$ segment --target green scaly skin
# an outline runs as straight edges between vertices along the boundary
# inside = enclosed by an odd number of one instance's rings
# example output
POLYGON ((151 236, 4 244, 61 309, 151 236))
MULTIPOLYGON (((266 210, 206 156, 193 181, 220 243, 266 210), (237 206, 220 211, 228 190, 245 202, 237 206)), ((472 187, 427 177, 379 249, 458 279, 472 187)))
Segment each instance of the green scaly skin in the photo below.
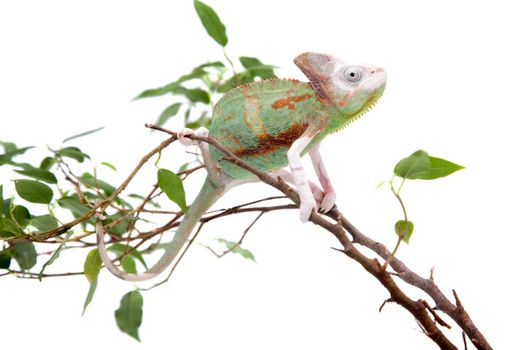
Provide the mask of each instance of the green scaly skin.
MULTIPOLYGON (((319 143, 329 134, 339 130, 358 118, 374 105, 383 93, 386 83, 386 74, 381 68, 348 65, 338 58, 328 55, 304 52, 293 60, 308 78, 309 83, 290 79, 276 79, 260 81, 235 88, 220 99, 215 106, 210 131, 200 128, 194 133, 204 136, 209 135, 256 169, 281 178, 294 184, 301 198, 300 217, 304 223, 319 205, 322 211, 328 211, 335 205, 335 195, 319 152, 319 143), (300 157, 306 153, 310 155, 322 189, 306 179, 300 157), (288 165, 291 169, 291 173, 282 169, 288 165)), ((256 180, 252 174, 229 162, 220 160, 224 155, 215 148, 203 143, 194 142, 185 137, 195 132, 190 129, 184 129, 179 134, 179 139, 184 145, 199 144, 208 175, 205 184, 182 221, 170 245, 161 258, 153 267, 141 274, 128 274, 118 269, 108 257, 103 240, 102 223, 97 222, 97 233, 99 252, 106 267, 119 278, 132 281, 142 281, 155 277, 167 268, 188 240, 193 229, 205 212, 231 187, 256 180)))

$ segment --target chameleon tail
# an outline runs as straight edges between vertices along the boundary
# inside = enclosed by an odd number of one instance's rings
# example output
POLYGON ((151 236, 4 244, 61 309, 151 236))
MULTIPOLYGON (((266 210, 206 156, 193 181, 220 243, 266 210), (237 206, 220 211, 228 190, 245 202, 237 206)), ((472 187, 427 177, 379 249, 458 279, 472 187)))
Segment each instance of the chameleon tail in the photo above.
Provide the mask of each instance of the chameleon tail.
POLYGON ((97 243, 100 256, 105 265, 112 274, 124 280, 131 281, 144 281, 155 277, 161 273, 171 264, 183 247, 202 216, 222 195, 225 191, 224 186, 216 185, 207 177, 199 193, 193 203, 192 203, 180 224, 172 240, 162 256, 156 264, 149 269, 139 274, 130 274, 121 270, 113 263, 108 255, 103 239, 104 233, 100 219, 96 225, 97 239, 97 243))

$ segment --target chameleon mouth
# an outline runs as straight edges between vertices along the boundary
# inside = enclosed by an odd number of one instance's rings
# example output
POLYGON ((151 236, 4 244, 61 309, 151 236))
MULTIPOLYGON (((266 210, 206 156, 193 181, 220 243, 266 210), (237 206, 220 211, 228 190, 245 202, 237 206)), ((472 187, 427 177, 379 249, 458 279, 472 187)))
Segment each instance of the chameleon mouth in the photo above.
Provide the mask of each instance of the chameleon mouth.
POLYGON ((353 122, 359 119, 371 110, 377 103, 383 95, 384 90, 386 85, 386 82, 380 86, 380 88, 375 91, 370 97, 357 112, 342 125, 334 130, 332 132, 338 132, 353 122))

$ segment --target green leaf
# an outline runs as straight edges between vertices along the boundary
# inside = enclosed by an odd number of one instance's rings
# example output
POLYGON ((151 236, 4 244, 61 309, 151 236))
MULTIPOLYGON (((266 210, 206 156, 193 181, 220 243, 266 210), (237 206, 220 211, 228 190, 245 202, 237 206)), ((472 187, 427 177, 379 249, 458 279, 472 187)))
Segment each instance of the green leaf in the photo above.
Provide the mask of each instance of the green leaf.
POLYGON ((418 150, 408 157, 403 159, 397 163, 394 169, 394 174, 402 178, 415 179, 421 174, 427 173, 430 168, 430 160, 427 152, 422 150, 418 150))
POLYGON ((79 148, 75 147, 65 147, 67 148, 63 148, 57 152, 57 154, 63 157, 71 158, 76 160, 81 163, 87 158, 91 158, 86 154, 82 152, 79 148))
POLYGON ((179 176, 169 170, 165 169, 159 169, 157 173, 158 184, 162 191, 167 195, 169 199, 176 203, 182 209, 185 214, 187 210, 187 207, 185 197, 185 193, 182 181, 179 176))
POLYGON ((408 244, 414 229, 414 225, 411 221, 399 220, 395 223, 395 231, 398 236, 406 243, 408 244))
POLYGON ((95 129, 94 129, 83 132, 72 136, 68 137, 62 141, 64 143, 72 140, 95 133, 104 129, 104 127, 100 127, 95 129))
POLYGON ((91 302, 92 300, 97 287, 98 282, 98 278, 95 278, 90 284, 90 285, 87 296, 86 297, 83 308, 82 315, 83 316, 88 306, 91 302))
POLYGON ((87 255, 84 264, 83 270, 85 275, 87 279, 90 283, 97 279, 99 273, 102 265, 102 261, 100 257, 97 249, 92 249, 87 255))
POLYGON ((128 246, 124 244, 118 243, 114 243, 106 250, 117 253, 119 257, 125 254, 128 254, 139 261, 144 267, 146 269, 148 269, 147 265, 140 252, 136 250, 131 250, 131 247, 128 246))
POLYGON ((162 126, 163 125, 172 117, 176 115, 179 111, 181 106, 182 106, 182 103, 174 103, 166 108, 161 114, 156 122, 156 125, 162 126))
POLYGON ((135 274, 137 273, 135 262, 133 259, 130 255, 127 255, 123 257, 121 261, 121 265, 124 271, 128 273, 135 274))
POLYGON ((24 153, 28 150, 35 147, 31 146, 18 149, 19 148, 13 149, 11 145, 15 144, 9 143, 7 144, 12 144, 6 148, 4 145, 5 153, 0 155, 0 165, 2 165, 11 162, 12 158, 13 158, 24 153))
POLYGON ((41 162, 39 168, 45 170, 49 170, 53 164, 57 163, 57 159, 53 157, 45 157, 41 162))
POLYGON ((274 67, 270 65, 264 65, 261 61, 254 57, 241 56, 239 59, 243 67, 250 71, 253 75, 264 79, 277 78, 273 71, 274 67))
POLYGON ((198 88, 190 89, 186 88, 182 86, 178 86, 170 91, 174 94, 179 94, 185 96, 189 100, 192 102, 199 102, 206 103, 206 104, 210 103, 210 97, 207 91, 198 88))
POLYGON ((28 224, 30 220, 31 216, 29 211, 26 207, 19 205, 15 205, 17 206, 14 206, 11 212, 11 217, 23 228, 25 228, 28 224))
POLYGON ((65 244, 73 233, 74 232, 69 232, 69 234, 68 232, 59 246, 47 262, 43 265, 38 277, 39 277, 40 282, 42 280, 42 276, 44 271, 46 267, 52 264, 60 255, 60 253, 63 248, 65 244))
POLYGON ((4 208, 3 190, 3 186, 1 183, 0 186, 0 216, 5 215, 4 208))
POLYGON ((36 263, 37 259, 37 255, 36 250, 32 242, 21 241, 23 242, 16 242, 12 248, 12 257, 15 259, 22 270, 28 270, 32 268, 36 263))
POLYGON ((109 196, 115 191, 115 187, 104 181, 96 178, 92 175, 88 173, 83 173, 79 180, 81 183, 90 188, 103 190, 102 191, 108 196, 109 196))
POLYGON ((0 146, 1 144, 5 152, 10 152, 16 150, 17 148, 16 144, 11 142, 6 142, 0 141, 0 146))
POLYGON ((40 232, 42 232, 52 230, 58 227, 58 223, 56 218, 48 214, 44 214, 46 215, 37 216, 33 216, 31 219, 30 225, 34 227, 40 232))
POLYGON ((8 252, 10 251, 1 251, 0 254, 0 269, 7 269, 10 267, 11 259, 11 254, 8 252))
POLYGON ((106 162, 102 162, 99 164, 107 167, 113 170, 113 171, 117 171, 117 169, 113 164, 106 162))
POLYGON ((444 159, 430 156, 430 168, 427 173, 420 174, 418 179, 430 180, 442 177, 445 177, 459 170, 464 169, 464 167, 460 165, 456 164, 444 159))
POLYGON ((228 40, 225 27, 214 10, 209 6, 198 0, 194 0, 194 5, 197 13, 209 36, 215 40, 218 44, 224 47, 227 44, 228 40))
POLYGON ((18 225, 10 218, 4 217, 5 218, 0 218, 0 237, 6 238, 10 238, 14 236, 20 236, 24 234, 24 232, 22 228, 18 225))
POLYGON ((240 85, 249 83, 253 81, 254 77, 249 70, 247 70, 240 73, 238 73, 234 75, 226 81, 220 86, 218 87, 217 91, 223 93, 225 93, 236 87, 240 85))
POLYGON ((34 203, 49 204, 53 197, 53 192, 50 187, 40 182, 32 180, 15 180, 15 189, 19 196, 29 202, 34 203))
POLYGON ((71 197, 64 197, 57 200, 58 205, 63 208, 66 209, 70 210, 75 217, 79 217, 91 209, 90 208, 79 201, 78 197, 74 196, 69 196, 71 197))
POLYGON ((199 69, 211 67, 218 68, 225 68, 225 65, 220 61, 214 61, 210 62, 207 62, 196 67, 195 69, 199 69))
POLYGON ((225 244, 228 250, 231 250, 231 252, 238 254, 247 259, 251 260, 255 262, 255 259, 252 253, 248 250, 243 248, 235 242, 219 238, 220 239, 216 239, 221 243, 225 244))
POLYGON ((444 159, 429 156, 428 153, 422 150, 418 150, 408 157, 403 159, 395 165, 394 174, 398 176, 409 179, 417 179, 430 180, 447 176, 455 172, 464 168, 463 166, 456 164, 444 159))
POLYGON ((28 168, 21 170, 14 170, 16 173, 39 180, 52 184, 56 184, 57 182, 55 175, 48 171, 43 169, 37 168, 31 167, 33 168, 28 168))
POLYGON ((120 306, 115 312, 115 318, 118 326, 121 331, 129 335, 138 341, 140 341, 138 330, 141 324, 143 311, 142 312, 143 299, 139 291, 131 291, 124 295, 120 302, 120 306))

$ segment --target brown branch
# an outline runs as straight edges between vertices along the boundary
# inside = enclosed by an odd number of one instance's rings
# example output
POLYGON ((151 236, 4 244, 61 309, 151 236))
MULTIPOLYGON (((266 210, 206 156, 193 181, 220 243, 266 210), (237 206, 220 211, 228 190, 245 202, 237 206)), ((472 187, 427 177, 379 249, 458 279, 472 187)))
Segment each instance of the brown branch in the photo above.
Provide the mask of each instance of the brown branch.
MULTIPOLYGON (((368 272, 376 278, 390 293, 393 301, 404 307, 408 311, 412 314, 423 327, 426 335, 430 338, 442 349, 457 349, 454 345, 443 333, 436 325, 430 316, 425 306, 420 302, 410 299, 398 286, 387 271, 383 270, 378 260, 368 258, 359 251, 350 240, 342 226, 331 223, 317 213, 312 213, 310 221, 324 228, 335 236, 340 242, 344 248, 344 254, 356 261, 368 272)), ((212 145, 226 155, 225 159, 242 168, 249 171, 258 177, 262 181, 279 190, 287 196, 296 204, 300 204, 298 193, 285 183, 270 176, 247 164, 211 137, 204 137, 191 134, 190 139, 206 142, 212 145)), ((147 127, 165 132, 172 135, 177 135, 171 131, 150 124, 146 124, 147 127)), ((341 220, 344 224, 345 219, 341 220)))
MULTIPOLYGON (((226 250, 221 253, 217 253, 214 249, 209 246, 205 245, 203 246, 206 248, 214 254, 217 258, 221 258, 230 253, 238 247, 241 246, 242 243, 247 234, 250 230, 255 224, 266 212, 267 211, 261 210, 259 214, 257 216, 249 225, 243 232, 243 233, 239 240, 232 246, 226 250)), ((205 223, 201 221, 201 225, 205 223)))
MULTIPOLYGON (((466 311, 460 304, 456 306, 449 300, 435 283, 432 274, 430 278, 426 279, 411 270, 401 261, 394 256, 391 260, 390 265, 401 279, 405 282, 420 289, 426 293, 432 298, 436 305, 436 309, 442 311, 452 318, 456 323, 467 335, 471 341, 478 349, 491 350, 492 348, 486 339, 476 326, 466 311)), ((338 217, 343 217, 342 223, 345 230, 349 232, 353 239, 354 243, 362 245, 373 251, 381 257, 386 260, 391 254, 387 248, 381 243, 374 240, 365 235, 349 222, 337 209, 334 209, 327 215, 334 219, 338 217)), ((457 298, 456 302, 460 301, 457 298)))
POLYGON ((57 228, 36 234, 19 236, 5 239, 6 242, 13 243, 19 241, 27 240, 37 242, 41 242, 53 237, 55 237, 66 232, 71 228, 91 218, 96 213, 99 208, 102 211, 113 202, 113 201, 128 185, 145 163, 154 155, 159 152, 177 139, 176 137, 171 137, 162 142, 156 147, 144 156, 141 159, 137 165, 130 174, 114 192, 107 198, 95 205, 88 211, 76 219, 57 228))

